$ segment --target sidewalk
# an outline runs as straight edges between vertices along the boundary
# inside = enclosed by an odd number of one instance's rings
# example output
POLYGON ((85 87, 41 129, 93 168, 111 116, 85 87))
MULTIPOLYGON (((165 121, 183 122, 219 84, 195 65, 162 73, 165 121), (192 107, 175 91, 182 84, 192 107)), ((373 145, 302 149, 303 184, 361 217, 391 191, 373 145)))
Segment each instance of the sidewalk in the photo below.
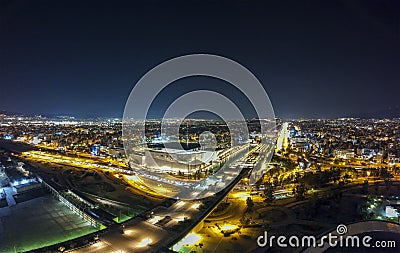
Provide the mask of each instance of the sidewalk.
POLYGON ((15 199, 13 198, 13 194, 15 193, 12 187, 8 187, 4 188, 4 191, 6 195, 6 199, 8 204, 8 206, 12 206, 16 205, 15 199))

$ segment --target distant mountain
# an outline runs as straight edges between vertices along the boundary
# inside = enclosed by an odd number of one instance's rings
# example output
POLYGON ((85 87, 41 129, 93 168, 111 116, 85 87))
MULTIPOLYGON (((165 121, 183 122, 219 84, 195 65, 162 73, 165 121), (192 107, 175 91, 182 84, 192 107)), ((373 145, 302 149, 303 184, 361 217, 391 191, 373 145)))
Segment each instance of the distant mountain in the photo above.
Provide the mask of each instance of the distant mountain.
POLYGON ((400 107, 398 106, 394 106, 396 107, 388 107, 390 108, 374 111, 357 114, 347 116, 347 117, 362 118, 370 118, 383 119, 387 119, 400 118, 400 107))
POLYGON ((5 110, 0 110, 0 114, 3 114, 9 116, 14 116, 31 117, 35 117, 39 116, 47 118, 51 118, 66 117, 70 117, 68 116, 51 115, 39 114, 31 114, 16 112, 12 112, 5 110))
POLYGON ((6 115, 9 116, 24 116, 24 114, 15 112, 12 112, 4 110, 0 110, 0 114, 6 115))
POLYGON ((92 115, 82 116, 78 117, 70 115, 60 114, 45 114, 29 113, 31 114, 16 112, 12 112, 4 110, 0 110, 0 114, 3 114, 8 116, 12 116, 31 117, 39 117, 39 116, 43 118, 52 119, 70 120, 73 119, 83 119, 87 120, 92 119, 100 119, 119 118, 117 117, 103 117, 92 115))
MULTIPOLYGON (((343 114, 342 118, 353 118, 374 119, 372 118, 379 119, 387 119, 400 118, 400 106, 393 106, 395 107, 390 107, 386 109, 379 110, 361 113, 349 114, 343 114)), ((91 115, 76 117, 71 115, 51 114, 29 114, 17 112, 12 112, 5 110, 0 110, 0 114, 3 114, 9 116, 16 116, 35 117, 39 116, 50 119, 98 119, 119 118, 123 117, 102 117, 91 115)), ((218 116, 205 112, 198 112, 189 116, 189 117, 193 119, 205 119, 203 118, 214 120, 219 120, 218 116)), ((151 119, 151 116, 149 114, 148 119, 151 119)))

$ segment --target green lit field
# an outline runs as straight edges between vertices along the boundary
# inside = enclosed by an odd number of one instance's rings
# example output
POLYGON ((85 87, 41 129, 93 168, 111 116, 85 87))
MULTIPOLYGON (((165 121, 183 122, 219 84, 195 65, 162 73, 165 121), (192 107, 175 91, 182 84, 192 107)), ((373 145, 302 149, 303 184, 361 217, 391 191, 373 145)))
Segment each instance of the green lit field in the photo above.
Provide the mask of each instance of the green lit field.
POLYGON ((135 216, 133 215, 128 215, 122 214, 120 215, 113 220, 118 223, 122 223, 131 219, 135 216))
POLYGON ((10 208, 8 207, 0 209, 0 252, 23 252, 79 237, 97 231, 92 226, 70 210, 60 202, 48 195, 24 202, 10 208))

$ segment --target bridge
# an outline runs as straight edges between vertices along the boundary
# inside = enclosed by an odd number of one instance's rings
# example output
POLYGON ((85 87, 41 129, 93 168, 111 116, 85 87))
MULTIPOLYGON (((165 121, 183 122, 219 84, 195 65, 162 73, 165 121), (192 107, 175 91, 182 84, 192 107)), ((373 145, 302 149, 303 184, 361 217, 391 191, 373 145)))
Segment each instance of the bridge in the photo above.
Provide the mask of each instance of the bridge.
POLYGON ((89 222, 92 226, 98 229, 102 229, 106 226, 110 226, 114 224, 113 217, 107 213, 105 214, 99 209, 97 203, 89 199, 78 193, 61 186, 56 183, 51 181, 47 182, 42 178, 38 176, 38 180, 46 189, 50 191, 52 195, 75 213, 85 220, 89 222))
POLYGON ((123 233, 120 228, 114 227, 109 228, 105 233, 99 236, 99 241, 96 243, 83 248, 71 251, 69 252, 82 253, 126 252, 168 252, 170 247, 177 242, 205 219, 233 188, 250 170, 242 169, 240 173, 228 187, 214 196, 211 203, 205 209, 201 211, 194 207, 206 200, 192 201, 178 201, 168 208, 157 207, 151 211, 151 215, 148 219, 137 217, 125 223, 123 233), (186 220, 187 221, 183 230, 179 232, 172 228, 170 226, 186 220), (184 217, 195 217, 192 221, 184 217))

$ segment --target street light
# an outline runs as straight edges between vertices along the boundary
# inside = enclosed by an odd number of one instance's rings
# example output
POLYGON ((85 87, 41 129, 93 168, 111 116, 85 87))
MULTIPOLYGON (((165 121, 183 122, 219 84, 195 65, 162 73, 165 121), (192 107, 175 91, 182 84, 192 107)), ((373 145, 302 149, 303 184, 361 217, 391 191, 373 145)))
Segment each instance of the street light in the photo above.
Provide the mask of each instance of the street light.
POLYGON ((152 239, 148 238, 144 238, 138 245, 140 247, 144 247, 148 246, 152 243, 152 239))

